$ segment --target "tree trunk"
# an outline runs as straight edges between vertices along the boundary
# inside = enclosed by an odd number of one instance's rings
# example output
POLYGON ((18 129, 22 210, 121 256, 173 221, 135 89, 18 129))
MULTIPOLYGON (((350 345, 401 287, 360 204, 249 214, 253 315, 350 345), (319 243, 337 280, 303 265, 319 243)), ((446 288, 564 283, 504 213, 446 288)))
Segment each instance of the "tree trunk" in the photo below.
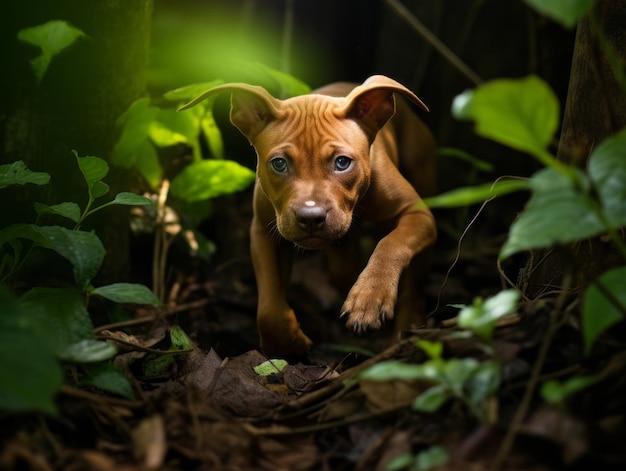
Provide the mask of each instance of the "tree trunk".
MULTIPOLYGON (((118 117, 134 100, 145 94, 152 5, 153 0, 40 0, 7 3, 0 18, 0 44, 7 57, 0 77, 0 160, 5 163, 23 159, 33 171, 45 171, 51 174, 51 184, 41 188, 30 186, 3 190, 0 212, 0 227, 13 222, 34 222, 33 201, 40 201, 50 204, 73 200, 84 207, 86 191, 71 151, 75 148, 80 155, 93 155, 107 159, 117 136, 115 124, 118 117), (52 20, 64 20, 87 35, 53 58, 43 79, 38 84, 28 61, 39 54, 39 49, 18 41, 17 34, 21 29, 40 25, 52 20)), ((120 281, 125 275, 128 258, 128 207, 122 208, 109 208, 91 222, 98 232, 108 252, 102 272, 105 279, 120 281)), ((105 180, 113 189, 103 200, 125 188, 124 174, 113 169, 105 180)))

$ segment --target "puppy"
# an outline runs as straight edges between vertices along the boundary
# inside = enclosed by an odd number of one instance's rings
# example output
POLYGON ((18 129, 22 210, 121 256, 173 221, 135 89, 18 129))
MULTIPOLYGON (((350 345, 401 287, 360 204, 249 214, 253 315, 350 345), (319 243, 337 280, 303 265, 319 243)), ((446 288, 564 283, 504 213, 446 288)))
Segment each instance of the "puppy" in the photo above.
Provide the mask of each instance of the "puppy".
MULTIPOLYGON (((222 93, 231 93, 231 121, 247 138, 254 147, 258 157, 253 204, 254 214, 251 226, 251 252, 259 293, 257 318, 261 347, 266 354, 278 356, 302 356, 309 351, 311 341, 303 332, 286 298, 294 247, 310 250, 322 249, 345 237, 355 219, 376 223, 390 222, 390 230, 377 244, 366 265, 347 295, 341 314, 346 320, 347 327, 357 332, 379 329, 385 320, 393 318, 401 275, 415 257, 425 260, 436 239, 436 229, 433 215, 422 203, 416 187, 426 196, 436 192, 435 146, 432 134, 406 104, 400 104, 396 118, 389 122, 396 111, 395 92, 404 95, 426 111, 426 107, 413 92, 390 78, 379 75, 371 77, 359 86, 343 83, 332 84, 305 95, 283 100, 276 99, 261 87, 238 83, 221 85, 211 89, 180 108, 186 109, 211 96, 222 93), (410 180, 402 175, 401 168, 410 180)), ((409 277, 415 284, 423 279, 425 266, 416 266, 416 275, 409 277)), ((418 315, 412 319, 408 313, 402 322, 406 325, 423 322, 418 315)), ((409 291, 418 292, 419 286, 409 286, 409 291)))

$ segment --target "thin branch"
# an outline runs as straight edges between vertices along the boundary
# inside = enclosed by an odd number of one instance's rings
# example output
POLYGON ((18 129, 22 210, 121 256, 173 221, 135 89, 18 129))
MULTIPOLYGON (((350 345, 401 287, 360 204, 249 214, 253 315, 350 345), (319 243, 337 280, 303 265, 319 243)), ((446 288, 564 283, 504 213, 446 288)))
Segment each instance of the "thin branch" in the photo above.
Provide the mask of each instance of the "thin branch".
POLYGON ((429 44, 448 62, 470 81, 475 85, 479 85, 483 83, 483 79, 466 64, 445 44, 420 21, 398 0, 384 0, 393 12, 406 22, 429 44))

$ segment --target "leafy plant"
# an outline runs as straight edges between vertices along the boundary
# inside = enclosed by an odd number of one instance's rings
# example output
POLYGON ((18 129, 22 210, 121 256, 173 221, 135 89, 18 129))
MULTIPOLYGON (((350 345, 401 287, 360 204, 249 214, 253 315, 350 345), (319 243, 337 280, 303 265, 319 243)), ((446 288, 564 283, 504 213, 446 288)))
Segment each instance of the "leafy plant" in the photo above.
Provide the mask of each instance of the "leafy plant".
POLYGON ((82 31, 72 26, 65 21, 58 20, 54 20, 38 26, 23 29, 18 32, 18 39, 34 46, 39 47, 41 51, 40 55, 31 60, 31 65, 34 73, 38 81, 42 80, 48 68, 51 61, 54 57, 73 44, 77 40, 85 35, 82 31))
MULTIPOLYGON (((73 270, 73 282, 63 287, 33 287, 15 300, 5 287, 0 287, 0 302, 6 315, 2 316, 4 342, 1 348, 10 348, 2 356, 0 371, 4 379, 0 388, 0 409, 11 410, 37 409, 50 413, 54 412, 53 396, 60 386, 62 377, 58 361, 85 366, 83 383, 94 385, 122 395, 132 396, 132 391, 125 376, 106 362, 118 352, 114 345, 93 339, 93 325, 87 308, 91 296, 101 297, 116 302, 158 305, 159 301, 145 286, 131 283, 118 283, 95 287, 91 283, 101 266, 106 251, 96 233, 79 230, 86 217, 111 205, 151 205, 151 201, 144 197, 125 192, 117 194, 112 201, 96 204, 109 190, 109 186, 101 180, 108 174, 108 164, 100 158, 89 156, 81 157, 74 150, 74 156, 86 184, 87 201, 83 209, 75 202, 65 202, 55 205, 35 204, 35 209, 40 218, 53 215, 66 220, 72 229, 59 225, 16 224, 0 229, 0 273, 5 282, 15 276, 23 263, 35 247, 54 251, 69 262, 73 270), (29 372, 25 381, 23 371, 29 372)), ((50 178, 41 172, 31 172, 22 161, 0 166, 0 186, 28 183, 47 184, 50 178)))

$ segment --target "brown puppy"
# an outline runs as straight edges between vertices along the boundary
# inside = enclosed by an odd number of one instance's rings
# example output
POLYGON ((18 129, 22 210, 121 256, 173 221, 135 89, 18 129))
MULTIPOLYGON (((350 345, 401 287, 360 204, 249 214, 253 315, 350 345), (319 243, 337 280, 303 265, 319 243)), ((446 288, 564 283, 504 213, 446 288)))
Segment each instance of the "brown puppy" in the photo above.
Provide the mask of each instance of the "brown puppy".
POLYGON ((289 282, 293 245, 306 249, 321 249, 346 236, 355 215, 360 221, 392 222, 391 231, 379 241, 368 262, 349 292, 342 309, 348 327, 358 332, 380 328, 384 320, 394 317, 400 275, 417 254, 427 253, 436 240, 435 222, 430 211, 421 204, 420 196, 398 169, 402 167, 424 195, 435 193, 435 142, 426 126, 405 106, 399 107, 398 122, 388 123, 396 108, 394 92, 401 93, 423 108, 427 109, 418 97, 399 83, 385 76, 373 76, 359 86, 342 83, 332 84, 307 95, 281 100, 276 99, 261 87, 238 83, 221 85, 209 90, 180 109, 186 109, 215 94, 231 93, 231 121, 250 141, 257 153, 257 177, 254 194, 254 215, 251 227, 251 249, 259 295, 257 319, 262 349, 268 354, 288 356, 306 354, 312 342, 301 330, 294 313, 286 301, 286 290, 289 282))

